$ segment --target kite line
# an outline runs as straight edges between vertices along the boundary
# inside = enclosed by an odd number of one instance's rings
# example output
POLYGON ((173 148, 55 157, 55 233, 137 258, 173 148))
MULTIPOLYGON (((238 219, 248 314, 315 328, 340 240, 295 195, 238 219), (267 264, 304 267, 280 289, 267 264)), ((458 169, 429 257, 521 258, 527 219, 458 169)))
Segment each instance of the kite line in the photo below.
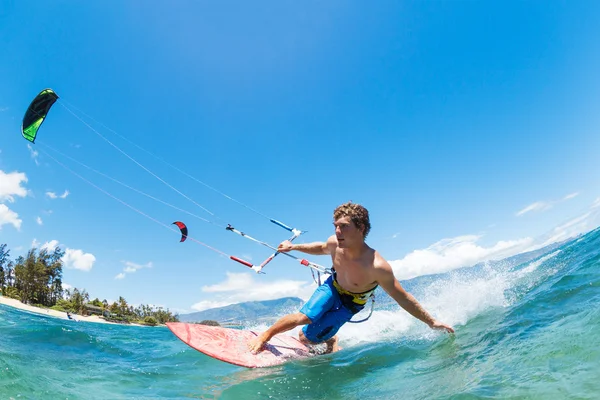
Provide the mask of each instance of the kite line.
MULTIPOLYGON (((62 100, 58 103, 73 116, 104 141, 140 168, 169 188, 207 213, 213 218, 218 219, 221 223, 197 215, 166 202, 107 175, 43 143, 41 145, 51 151, 97 174, 139 194, 205 222, 227 230, 274 251, 271 255, 258 265, 228 254, 189 235, 187 224, 181 221, 176 221, 170 224, 164 223, 122 200, 95 184, 61 162, 43 149, 39 150, 44 154, 71 173, 96 189, 132 210, 158 224, 170 230, 181 234, 181 243, 188 239, 243 265, 250 268, 258 273, 262 273, 262 269, 276 257, 281 254, 296 260, 302 265, 310 268, 313 273, 318 273, 320 283, 320 273, 330 274, 331 270, 322 266, 288 253, 280 253, 277 248, 261 240, 255 238, 237 229, 230 224, 224 224, 221 218, 172 185, 120 148, 97 130, 71 109, 75 109, 87 118, 100 125, 122 139, 173 169, 200 184, 262 217, 293 234, 287 239, 292 242, 305 232, 266 215, 196 178, 181 169, 159 157, 99 122, 71 105, 67 106, 66 101, 62 100)), ((52 89, 44 89, 33 99, 24 116, 21 129, 22 136, 31 143, 35 143, 40 128, 52 106, 58 101, 59 97, 52 89)))

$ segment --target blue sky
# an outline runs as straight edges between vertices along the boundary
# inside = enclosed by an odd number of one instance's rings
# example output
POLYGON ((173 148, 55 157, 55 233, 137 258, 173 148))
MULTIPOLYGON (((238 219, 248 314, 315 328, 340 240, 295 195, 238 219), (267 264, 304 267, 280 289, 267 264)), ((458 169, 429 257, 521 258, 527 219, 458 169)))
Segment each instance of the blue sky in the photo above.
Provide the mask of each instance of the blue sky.
MULTIPOLYGON (((178 234, 135 212, 57 164, 46 152, 98 187, 166 225, 178 219, 187 222, 191 236, 226 253, 261 263, 270 250, 143 196, 86 169, 61 153, 139 190, 199 216, 229 224, 275 246, 289 233, 181 174, 137 148, 133 143, 269 217, 308 231, 299 241, 323 240, 333 233, 331 215, 337 205, 352 199, 370 209, 373 228, 367 241, 392 263, 399 279, 448 270, 487 259, 507 256, 597 227, 600 192, 597 160, 600 88, 599 4, 595 2, 378 2, 376 6, 353 2, 183 2, 168 3, 44 2, 2 0, 0 10, 0 239, 17 257, 33 246, 61 246, 66 252, 63 282, 110 301, 122 295, 130 302, 161 305, 183 313, 234 302, 296 295, 305 298, 315 289, 309 272, 295 262, 280 256, 260 276, 191 240, 180 244, 178 234), (37 143, 29 147, 20 134, 20 121, 33 96, 48 86, 61 97, 41 129, 37 143), (127 159, 69 112, 83 118, 110 141, 178 190, 218 216, 214 218, 127 159)), ((327 265, 329 259, 316 257, 313 261, 327 265)))

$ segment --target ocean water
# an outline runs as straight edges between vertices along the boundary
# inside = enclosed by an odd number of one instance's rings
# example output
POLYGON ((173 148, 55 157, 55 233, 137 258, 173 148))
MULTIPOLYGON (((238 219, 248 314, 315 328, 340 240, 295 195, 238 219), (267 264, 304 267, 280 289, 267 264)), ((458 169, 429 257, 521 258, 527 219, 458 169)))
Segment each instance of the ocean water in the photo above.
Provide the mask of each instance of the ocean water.
MULTIPOLYGON (((146 328, 76 322, 35 315, 0 305, 0 399, 11 399, 293 399, 600 399, 600 230, 595 230, 531 261, 515 266, 508 262, 458 271, 407 284, 414 295, 438 318, 455 326, 457 334, 451 335, 432 331, 391 303, 377 308, 371 319, 361 324, 347 324, 340 332, 342 352, 292 361, 280 366, 261 369, 245 369, 214 360, 186 346, 164 328, 146 328)), ((260 329, 265 326, 247 326, 260 329)))

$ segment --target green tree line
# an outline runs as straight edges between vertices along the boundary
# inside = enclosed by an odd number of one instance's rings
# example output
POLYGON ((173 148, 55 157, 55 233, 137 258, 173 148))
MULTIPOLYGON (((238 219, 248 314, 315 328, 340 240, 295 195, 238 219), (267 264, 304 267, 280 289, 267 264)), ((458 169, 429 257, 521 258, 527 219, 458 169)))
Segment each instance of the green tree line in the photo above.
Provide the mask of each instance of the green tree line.
POLYGON ((62 259, 64 252, 58 246, 51 252, 46 249, 37 250, 36 248, 29 250, 26 257, 20 256, 14 260, 10 260, 10 251, 5 244, 0 244, 0 289, 3 295, 33 305, 81 315, 88 315, 92 313, 101 313, 105 319, 116 322, 129 323, 140 323, 148 325, 163 324, 167 322, 178 322, 178 315, 160 307, 156 308, 146 305, 133 306, 128 304, 122 296, 110 305, 105 298, 102 302, 97 298, 90 301, 90 297, 85 289, 62 289, 62 259))

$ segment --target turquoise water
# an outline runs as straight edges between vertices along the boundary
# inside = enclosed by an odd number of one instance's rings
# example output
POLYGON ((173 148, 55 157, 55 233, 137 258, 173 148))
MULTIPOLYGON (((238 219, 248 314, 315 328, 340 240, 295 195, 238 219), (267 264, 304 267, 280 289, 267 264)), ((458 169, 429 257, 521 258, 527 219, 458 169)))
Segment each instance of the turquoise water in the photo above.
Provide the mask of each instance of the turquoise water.
POLYGON ((455 337, 432 331, 391 304, 379 307, 368 322, 344 326, 340 332, 343 350, 335 354, 290 362, 282 366, 255 370, 245 369, 214 360, 195 351, 179 341, 165 328, 146 328, 76 322, 35 315, 0 305, 0 398, 39 399, 141 399, 149 398, 294 399, 596 399, 600 397, 600 245, 600 231, 594 231, 538 258, 520 265, 505 264, 467 269, 407 284, 413 294, 433 313, 457 328, 455 337))

